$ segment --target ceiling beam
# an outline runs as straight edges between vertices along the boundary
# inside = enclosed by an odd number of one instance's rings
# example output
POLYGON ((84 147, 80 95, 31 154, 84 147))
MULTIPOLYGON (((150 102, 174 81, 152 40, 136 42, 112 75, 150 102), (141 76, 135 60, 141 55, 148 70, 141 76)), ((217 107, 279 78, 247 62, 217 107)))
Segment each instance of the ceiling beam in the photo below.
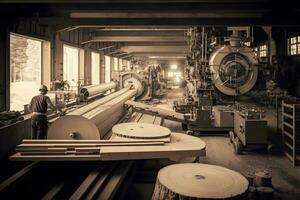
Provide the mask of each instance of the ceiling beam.
POLYGON ((97 42, 95 41, 106 42, 146 42, 148 41, 159 42, 176 41, 181 42, 185 40, 184 37, 185 36, 96 36, 92 38, 91 42, 97 42))
POLYGON ((121 50, 127 52, 181 52, 183 53, 189 51, 189 47, 187 46, 128 46, 126 47, 121 47, 121 50))
POLYGON ((184 36, 184 31, 182 30, 178 31, 168 30, 170 31, 164 30, 165 31, 155 30, 144 30, 126 31, 106 31, 100 30, 102 31, 96 31, 95 36, 182 36, 180 37, 184 36))
POLYGON ((147 41, 143 42, 123 42, 121 43, 123 47, 130 46, 185 46, 186 44, 186 42, 184 41, 177 41, 179 42, 172 41, 156 42, 150 41, 147 41))
POLYGON ((203 12, 184 11, 178 12, 179 11, 174 12, 158 11, 144 12, 146 11, 140 12, 134 12, 130 11, 124 12, 119 11, 109 12, 97 11, 99 12, 74 12, 70 13, 70 18, 104 18, 102 19, 111 18, 127 18, 125 19, 131 18, 135 19, 136 18, 148 18, 152 19, 159 18, 262 18, 266 12, 260 12, 243 10, 243 8, 242 8, 238 11, 231 11, 233 10, 227 11, 223 10, 218 12, 215 12, 210 10, 203 12))
MULTIPOLYGON (((272 16, 261 18, 247 18, 243 19, 239 18, 199 18, 176 18, 168 19, 170 18, 154 19, 139 19, 141 18, 133 19, 115 19, 100 19, 86 18, 82 19, 60 18, 43 18, 45 17, 38 18, 39 24, 44 25, 53 25, 76 26, 121 26, 125 26, 124 27, 129 25, 134 26, 182 26, 243 26, 256 25, 261 26, 265 25, 276 26, 292 26, 299 25, 299 15, 287 16, 289 15, 283 15, 279 16, 272 16)), ((36 18, 32 18, 32 20, 36 20, 36 18)))
POLYGON ((186 54, 185 53, 173 52, 131 52, 131 54, 134 54, 136 56, 170 56, 175 57, 182 56, 186 56, 186 54))

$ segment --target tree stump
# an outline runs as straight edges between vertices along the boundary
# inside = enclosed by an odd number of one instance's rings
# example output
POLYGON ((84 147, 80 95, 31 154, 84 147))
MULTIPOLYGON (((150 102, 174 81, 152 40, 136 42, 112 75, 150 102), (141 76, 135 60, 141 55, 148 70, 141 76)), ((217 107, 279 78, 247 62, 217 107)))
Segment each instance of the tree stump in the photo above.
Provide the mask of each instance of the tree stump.
POLYGON ((262 171, 264 172, 259 172, 255 173, 255 186, 258 187, 272 187, 272 177, 270 173, 266 171, 262 171))
POLYGON ((188 163, 184 164, 178 164, 170 165, 160 170, 157 177, 156 184, 152 198, 154 200, 163 200, 167 199, 171 200, 184 199, 195 199, 199 200, 204 199, 247 199, 248 182, 246 178, 240 174, 234 171, 219 166, 195 163, 188 163))

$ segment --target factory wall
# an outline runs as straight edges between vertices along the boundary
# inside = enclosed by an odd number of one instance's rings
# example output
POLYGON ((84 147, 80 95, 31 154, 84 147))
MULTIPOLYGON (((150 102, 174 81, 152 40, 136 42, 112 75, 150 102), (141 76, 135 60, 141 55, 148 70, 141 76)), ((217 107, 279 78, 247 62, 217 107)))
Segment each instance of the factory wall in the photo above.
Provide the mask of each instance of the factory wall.
POLYGON ((273 30, 272 34, 276 44, 278 68, 277 78, 279 86, 286 89, 294 96, 300 97, 300 55, 292 55, 292 56, 287 54, 288 50, 287 49, 287 42, 288 38, 295 36, 300 36, 300 28, 296 28, 288 27, 290 28, 285 28, 275 27, 277 28, 273 28, 273 30))
MULTIPOLYGON (((111 43, 83 43, 90 39, 91 33, 89 29, 85 29, 59 30, 55 30, 52 28, 44 26, 39 26, 35 21, 20 21, 12 25, 3 25, 0 29, 0 112, 9 109, 10 79, 10 58, 9 54, 10 50, 9 48, 10 44, 10 33, 16 33, 22 35, 27 36, 45 41, 47 41, 48 49, 50 45, 50 50, 43 54, 43 59, 49 59, 50 66, 46 64, 48 77, 42 75, 43 84, 44 83, 49 86, 51 81, 58 80, 63 80, 63 46, 64 44, 82 49, 84 50, 84 59, 83 63, 84 67, 84 85, 90 84, 91 78, 91 53, 92 51, 100 53, 100 82, 105 83, 105 62, 104 55, 109 53, 112 49, 105 49, 106 46, 114 45, 111 43)), ((116 49, 120 46, 116 45, 116 49)))

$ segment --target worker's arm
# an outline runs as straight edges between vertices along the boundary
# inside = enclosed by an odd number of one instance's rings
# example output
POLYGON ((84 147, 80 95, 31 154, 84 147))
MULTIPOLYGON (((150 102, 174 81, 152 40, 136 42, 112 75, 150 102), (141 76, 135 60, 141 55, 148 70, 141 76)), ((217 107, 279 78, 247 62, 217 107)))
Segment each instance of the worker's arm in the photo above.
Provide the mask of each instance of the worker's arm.
POLYGON ((59 106, 54 106, 51 101, 49 97, 47 95, 46 101, 49 108, 53 111, 58 111, 60 114, 61 115, 65 114, 64 113, 59 106))

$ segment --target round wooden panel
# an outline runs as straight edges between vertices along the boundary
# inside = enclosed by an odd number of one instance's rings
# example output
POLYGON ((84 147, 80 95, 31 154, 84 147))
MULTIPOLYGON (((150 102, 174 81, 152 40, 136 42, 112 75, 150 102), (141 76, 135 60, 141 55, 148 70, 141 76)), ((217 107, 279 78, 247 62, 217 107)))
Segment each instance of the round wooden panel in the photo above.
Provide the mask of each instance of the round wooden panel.
POLYGON ((48 132, 48 139, 73 139, 92 140, 100 140, 100 134, 98 129, 94 123, 84 117, 75 115, 68 115, 59 118, 52 124, 50 126, 48 132))
POLYGON ((191 197, 199 199, 230 199, 239 196, 247 192, 248 187, 248 183, 247 179, 240 174, 236 172, 223 167, 212 165, 193 163, 188 163, 186 164, 176 164, 168 166, 160 170, 158 174, 157 182, 163 187, 180 196, 191 197))
POLYGON ((141 139, 153 139, 166 138, 170 136, 171 135, 171 131, 167 128, 157 125, 142 123, 136 123, 132 122, 134 123, 123 123, 115 125, 112 129, 112 132, 116 135, 120 137, 128 138, 141 139))

